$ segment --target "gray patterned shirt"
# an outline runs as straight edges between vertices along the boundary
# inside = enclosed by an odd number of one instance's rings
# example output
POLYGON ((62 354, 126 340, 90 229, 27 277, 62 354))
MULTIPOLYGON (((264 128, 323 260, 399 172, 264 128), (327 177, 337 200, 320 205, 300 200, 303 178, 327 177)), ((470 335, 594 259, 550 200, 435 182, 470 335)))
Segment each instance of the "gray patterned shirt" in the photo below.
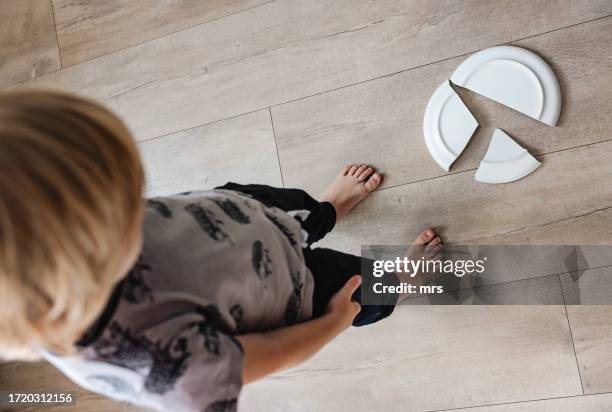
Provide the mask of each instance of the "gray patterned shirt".
POLYGON ((313 281, 302 254, 303 235, 298 221, 279 209, 267 207, 253 199, 233 191, 215 190, 148 200, 144 222, 144 245, 138 262, 118 286, 105 313, 81 342, 82 348, 77 355, 59 357, 47 352, 42 354, 70 378, 85 388, 111 397, 162 410, 212 412, 236 410, 240 389, 243 357, 242 348, 233 335, 251 332, 263 332, 306 320, 311 317, 313 281))

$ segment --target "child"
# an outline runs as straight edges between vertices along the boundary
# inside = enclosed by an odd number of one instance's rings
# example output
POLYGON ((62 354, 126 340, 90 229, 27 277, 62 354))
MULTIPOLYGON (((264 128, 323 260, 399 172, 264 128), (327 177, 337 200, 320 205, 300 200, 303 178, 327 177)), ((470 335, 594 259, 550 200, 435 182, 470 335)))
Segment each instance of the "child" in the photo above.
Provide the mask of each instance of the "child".
MULTIPOLYGON (((361 258, 327 249, 310 248, 359 202, 380 185, 383 176, 365 165, 346 165, 317 202, 302 190, 230 183, 218 189, 141 201, 144 177, 136 146, 123 123, 107 110, 90 101, 63 93, 30 91, 0 95, 0 314, 0 353, 7 358, 19 359, 44 357, 82 387, 113 397, 162 410, 187 411, 235 411, 241 386, 279 370, 302 363, 351 324, 362 325, 378 321, 391 313, 396 302, 361 307, 358 302, 361 258)), ((441 241, 430 228, 421 233, 415 243, 431 248, 440 247, 441 241)))

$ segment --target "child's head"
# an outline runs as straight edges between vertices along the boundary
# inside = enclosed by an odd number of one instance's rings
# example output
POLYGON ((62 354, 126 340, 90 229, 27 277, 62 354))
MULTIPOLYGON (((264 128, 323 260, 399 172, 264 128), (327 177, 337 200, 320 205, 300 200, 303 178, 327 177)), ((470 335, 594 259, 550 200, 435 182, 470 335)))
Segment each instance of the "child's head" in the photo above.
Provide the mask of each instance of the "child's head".
POLYGON ((127 270, 139 244, 142 209, 143 174, 137 150, 129 132, 122 122, 108 110, 88 100, 62 93, 50 92, 19 92, 0 94, 0 356, 7 358, 25 358, 34 356, 38 347, 61 353, 70 353, 74 343, 99 314, 119 276, 127 270))

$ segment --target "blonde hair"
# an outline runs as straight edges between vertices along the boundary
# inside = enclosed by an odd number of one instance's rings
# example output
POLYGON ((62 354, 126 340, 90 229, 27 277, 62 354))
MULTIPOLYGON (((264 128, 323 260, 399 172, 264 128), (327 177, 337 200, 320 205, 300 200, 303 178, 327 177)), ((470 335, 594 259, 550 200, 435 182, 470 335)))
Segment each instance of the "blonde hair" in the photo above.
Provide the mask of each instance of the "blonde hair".
POLYGON ((100 313, 116 281, 125 252, 137 237, 142 217, 142 194, 144 177, 137 149, 126 126, 108 110, 91 101, 67 93, 44 91, 0 93, 0 356, 9 359, 35 359, 39 347, 62 355, 74 352, 74 343, 100 313))

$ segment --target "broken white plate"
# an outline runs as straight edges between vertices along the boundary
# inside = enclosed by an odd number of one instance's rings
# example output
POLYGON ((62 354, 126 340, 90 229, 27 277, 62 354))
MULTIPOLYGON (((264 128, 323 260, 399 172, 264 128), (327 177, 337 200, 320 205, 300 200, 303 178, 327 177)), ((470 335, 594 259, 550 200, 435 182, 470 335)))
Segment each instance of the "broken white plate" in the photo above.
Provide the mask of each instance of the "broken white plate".
POLYGON ((521 179, 531 173, 542 164, 532 156, 509 136, 500 129, 495 129, 492 139, 487 151, 476 172, 475 179, 480 182, 487 183, 506 183, 521 179))
POLYGON ((423 124, 423 130, 427 147, 432 157, 444 170, 449 171, 451 165, 462 152, 479 124, 452 88, 447 80, 436 89, 426 107, 423 124))
POLYGON ((551 126, 557 125, 561 107, 561 95, 558 80, 550 67, 541 57, 530 51, 519 47, 511 46, 497 46, 480 51, 467 58, 455 71, 451 77, 451 81, 456 84, 500 103, 551 126))

